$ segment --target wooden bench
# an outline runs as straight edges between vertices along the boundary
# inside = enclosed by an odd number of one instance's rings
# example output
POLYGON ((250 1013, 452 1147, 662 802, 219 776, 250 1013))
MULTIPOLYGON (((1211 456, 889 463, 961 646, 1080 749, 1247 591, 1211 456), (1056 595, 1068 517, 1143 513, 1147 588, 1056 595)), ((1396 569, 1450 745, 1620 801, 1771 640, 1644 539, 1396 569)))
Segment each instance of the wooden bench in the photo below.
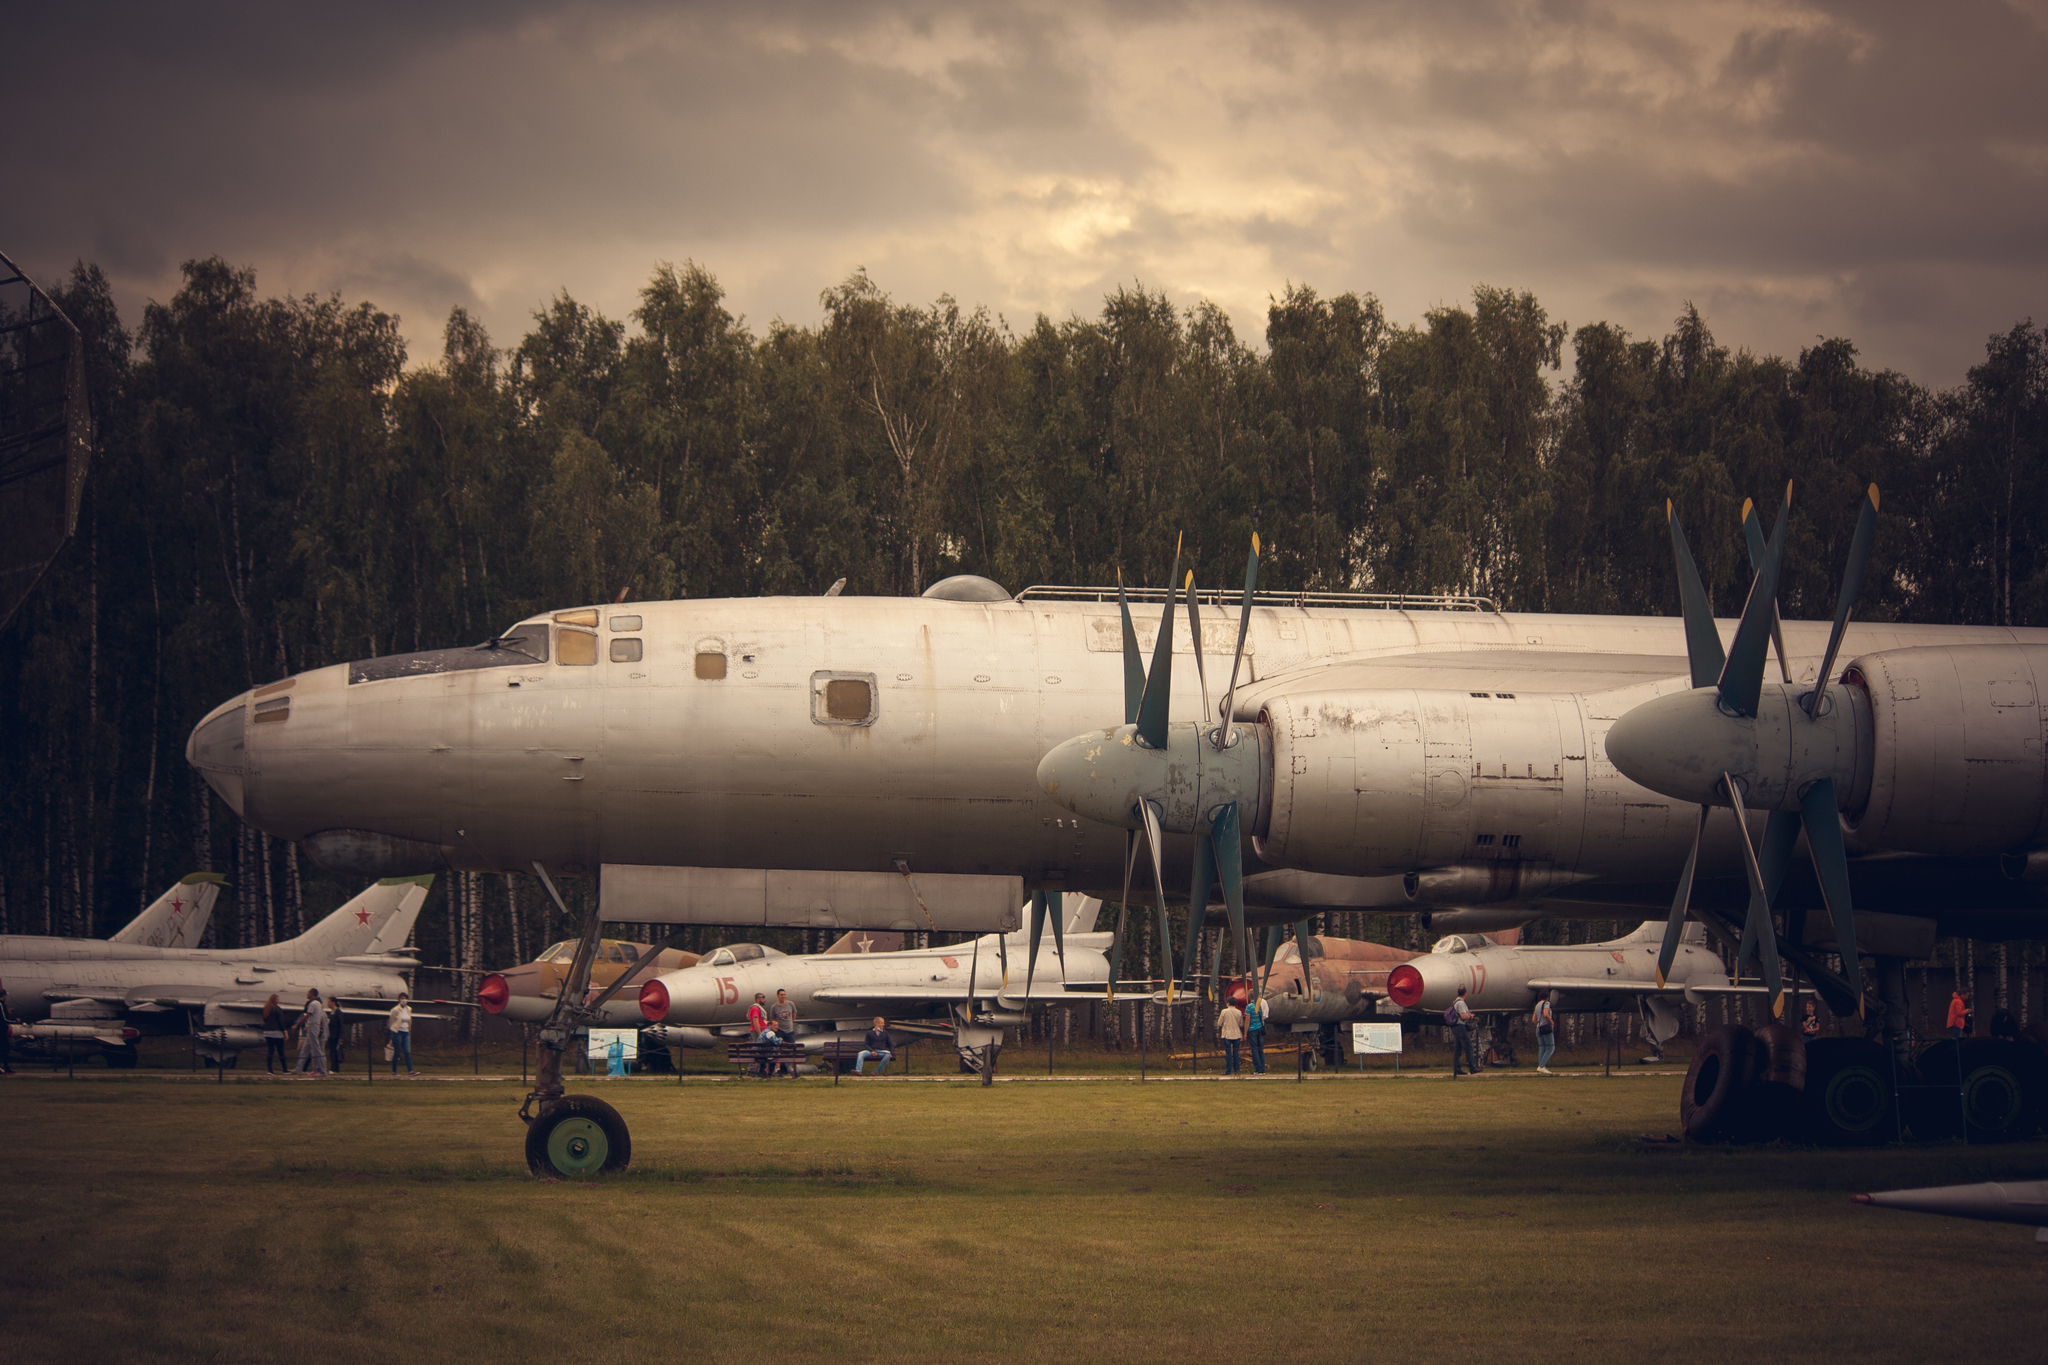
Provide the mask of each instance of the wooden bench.
POLYGON ((728 1057, 747 1071, 758 1071, 764 1057, 772 1068, 786 1063, 793 1064, 807 1060, 806 1050, 797 1042, 778 1042, 770 1048, 751 1041, 735 1040, 728 1044, 728 1057))

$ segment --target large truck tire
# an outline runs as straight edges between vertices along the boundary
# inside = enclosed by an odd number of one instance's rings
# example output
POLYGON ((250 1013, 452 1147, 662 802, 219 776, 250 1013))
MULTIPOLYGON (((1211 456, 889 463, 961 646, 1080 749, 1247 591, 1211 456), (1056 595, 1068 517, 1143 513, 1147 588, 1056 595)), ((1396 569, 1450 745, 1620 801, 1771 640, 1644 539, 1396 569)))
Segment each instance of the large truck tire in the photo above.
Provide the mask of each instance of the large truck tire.
POLYGON ((1918 1060, 1919 1083, 1913 1090, 1906 1116, 1915 1136, 1926 1141, 1950 1141, 1960 1136, 1975 1144, 2023 1140, 2041 1127, 2043 1101, 2048 1098, 2048 1070, 2038 1050, 2025 1043, 1994 1039, 1965 1038, 1940 1040, 1923 1051, 1918 1060))

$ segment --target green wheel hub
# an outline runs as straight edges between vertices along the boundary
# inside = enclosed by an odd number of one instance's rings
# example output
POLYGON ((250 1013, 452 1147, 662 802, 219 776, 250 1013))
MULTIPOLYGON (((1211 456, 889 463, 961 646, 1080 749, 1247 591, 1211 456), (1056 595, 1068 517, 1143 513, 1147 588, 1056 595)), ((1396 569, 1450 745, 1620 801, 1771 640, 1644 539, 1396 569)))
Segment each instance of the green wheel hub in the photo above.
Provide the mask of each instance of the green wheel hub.
POLYGON ((2022 1109, 2022 1088, 2018 1078, 2001 1065, 1984 1065, 1970 1072, 1964 1083, 1963 1108, 1967 1121, 1973 1128, 2001 1135, 2017 1127, 2022 1109))
POLYGON ((547 1137, 547 1154, 551 1165, 563 1175, 584 1175, 601 1171, 609 1156, 609 1141, 602 1127, 591 1119, 583 1117, 565 1117, 553 1126, 547 1137))
POLYGON ((1887 1088, 1883 1078, 1867 1066, 1853 1064, 1844 1067, 1828 1079, 1822 1097, 1823 1112, 1830 1122, 1845 1133, 1859 1135, 1870 1133, 1883 1118, 1887 1088))

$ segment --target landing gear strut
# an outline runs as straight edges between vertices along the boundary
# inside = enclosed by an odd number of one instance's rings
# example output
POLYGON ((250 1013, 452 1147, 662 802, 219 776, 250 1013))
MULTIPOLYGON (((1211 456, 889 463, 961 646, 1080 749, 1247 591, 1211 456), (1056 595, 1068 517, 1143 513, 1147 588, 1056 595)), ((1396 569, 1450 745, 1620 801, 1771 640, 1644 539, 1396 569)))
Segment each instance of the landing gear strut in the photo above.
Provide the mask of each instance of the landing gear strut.
MULTIPOLYGON (((590 1095, 566 1095, 562 1077, 563 1056, 579 1029, 658 955, 647 951, 598 998, 583 1004, 602 931, 601 896, 593 896, 571 967, 562 984, 552 1016, 540 1031, 534 1087, 521 1106, 518 1116, 529 1125, 524 1149, 530 1172, 537 1178, 577 1178, 628 1167, 632 1143, 626 1123, 613 1107, 590 1095)), ((535 862, 534 870, 565 919, 570 914, 541 863, 535 862)))

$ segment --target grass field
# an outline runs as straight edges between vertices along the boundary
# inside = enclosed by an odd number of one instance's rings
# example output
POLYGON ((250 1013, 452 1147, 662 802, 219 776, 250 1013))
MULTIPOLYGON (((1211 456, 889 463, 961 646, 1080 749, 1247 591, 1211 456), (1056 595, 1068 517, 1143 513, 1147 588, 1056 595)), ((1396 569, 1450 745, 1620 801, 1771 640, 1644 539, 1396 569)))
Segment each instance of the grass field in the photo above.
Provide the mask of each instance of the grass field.
POLYGON ((2048 1257, 2025 1228, 1915 1217, 1851 1206, 1851 1191, 2048 1173, 2048 1146, 1837 1151, 1668 1149, 1637 1140, 1673 1128, 1677 1078, 1494 1074, 1477 1081, 1340 1077, 1246 1081, 1016 1081, 586 1082, 632 1124, 635 1162, 626 1175, 583 1184, 533 1183, 522 1167, 517 1083, 205 1082, 96 1069, 73 1082, 45 1073, 0 1081, 13 1169, 0 1195, 0 1357, 11 1362, 605 1360, 764 1361, 1377 1360, 2040 1360, 2048 1257))

